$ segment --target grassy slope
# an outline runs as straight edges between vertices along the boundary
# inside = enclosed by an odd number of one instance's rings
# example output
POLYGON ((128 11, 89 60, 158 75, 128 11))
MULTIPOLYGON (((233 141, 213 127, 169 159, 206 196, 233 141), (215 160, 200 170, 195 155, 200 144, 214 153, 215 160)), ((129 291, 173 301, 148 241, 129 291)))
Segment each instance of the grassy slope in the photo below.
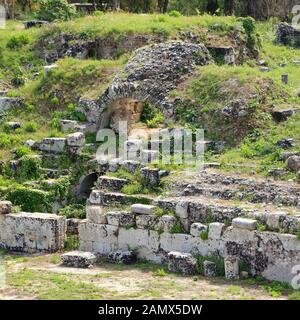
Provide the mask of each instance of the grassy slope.
MULTIPOLYGON (((79 60, 68 58, 58 61, 59 69, 53 70, 48 77, 43 74, 42 67, 43 62, 36 57, 32 48, 40 37, 51 37, 61 32, 73 33, 92 37, 130 33, 175 34, 180 30, 205 28, 214 29, 220 34, 241 27, 235 17, 214 17, 207 15, 199 17, 172 17, 160 15, 136 15, 121 13, 123 14, 108 14, 98 17, 86 17, 63 23, 59 23, 38 29, 22 30, 22 25, 17 22, 9 22, 7 30, 1 30, 0 36, 1 56, 1 71, 0 75, 1 83, 8 85, 12 78, 19 75, 27 80, 25 85, 18 88, 12 88, 9 95, 19 95, 25 98, 27 103, 23 111, 9 114, 4 121, 15 119, 22 122, 23 127, 14 134, 3 132, 3 121, 0 137, 0 157, 4 159, 11 158, 10 148, 19 147, 28 139, 40 140, 42 137, 63 135, 52 124, 53 116, 57 117, 57 111, 65 110, 68 105, 75 102, 74 97, 81 95, 94 97, 101 93, 111 78, 127 60, 126 55, 115 61, 101 60, 79 60), (14 36, 25 35, 29 43, 14 49, 7 48, 8 41, 14 36), (28 122, 33 122, 37 125, 35 132, 27 132, 25 128, 28 122), (211 28, 216 25, 221 25, 221 28, 211 28)), ((223 163, 230 162, 246 163, 251 162, 257 163, 261 167, 257 170, 265 173, 270 166, 284 166, 281 162, 277 161, 279 150, 273 145, 277 140, 288 135, 299 140, 299 117, 295 116, 285 123, 275 126, 266 112, 269 104, 274 101, 279 109, 299 104, 299 99, 294 98, 296 90, 300 87, 299 66, 292 65, 291 61, 300 59, 299 50, 278 46, 273 44, 274 35, 273 22, 258 24, 259 30, 262 36, 263 44, 261 55, 272 69, 268 74, 261 74, 253 61, 239 67, 217 66, 207 67, 199 72, 199 75, 184 92, 204 104, 205 109, 209 110, 221 108, 224 104, 224 99, 232 99, 231 94, 219 95, 217 88, 230 79, 235 77, 246 90, 253 88, 259 93, 258 83, 273 80, 271 93, 266 94, 267 103, 261 106, 256 100, 257 108, 252 126, 260 125, 261 130, 255 134, 261 137, 255 141, 248 138, 243 141, 241 147, 228 150, 219 160, 223 163), (288 73, 290 77, 290 83, 284 89, 279 79, 282 73, 288 73), (287 63, 286 67, 282 68, 278 67, 278 63, 287 63)), ((235 97, 239 97, 239 92, 235 92, 235 97)), ((219 123, 212 123, 217 127, 219 123)))

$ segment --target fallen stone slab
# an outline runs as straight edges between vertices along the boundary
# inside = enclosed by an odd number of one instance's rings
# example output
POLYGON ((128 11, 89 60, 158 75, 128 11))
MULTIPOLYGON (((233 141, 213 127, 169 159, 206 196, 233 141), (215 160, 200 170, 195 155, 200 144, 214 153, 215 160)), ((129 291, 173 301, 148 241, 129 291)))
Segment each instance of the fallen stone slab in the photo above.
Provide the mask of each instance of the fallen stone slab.
POLYGON ((135 252, 133 251, 115 251, 117 252, 112 252, 108 254, 107 259, 108 262, 111 263, 123 264, 128 265, 133 264, 137 262, 137 256, 135 252))
POLYGON ((207 232, 208 228, 206 225, 199 223, 193 223, 191 226, 190 230, 190 234, 195 237, 200 237, 202 233, 207 232))
POLYGON ((131 212, 137 214, 151 215, 155 213, 154 212, 156 208, 156 206, 151 205, 137 204, 133 204, 131 207, 131 212))
POLYGON ((64 254, 61 256, 62 264, 70 267, 81 268, 85 268, 92 267, 97 261, 97 256, 90 252, 77 251, 73 251, 64 254))
POLYGON ((191 255, 192 254, 173 251, 168 253, 168 269, 170 272, 179 273, 185 275, 192 275, 196 274, 196 270, 197 260, 191 255))
POLYGON ((232 220, 232 225, 235 229, 236 228, 244 229, 252 231, 257 229, 257 220, 250 219, 244 218, 236 218, 232 220))

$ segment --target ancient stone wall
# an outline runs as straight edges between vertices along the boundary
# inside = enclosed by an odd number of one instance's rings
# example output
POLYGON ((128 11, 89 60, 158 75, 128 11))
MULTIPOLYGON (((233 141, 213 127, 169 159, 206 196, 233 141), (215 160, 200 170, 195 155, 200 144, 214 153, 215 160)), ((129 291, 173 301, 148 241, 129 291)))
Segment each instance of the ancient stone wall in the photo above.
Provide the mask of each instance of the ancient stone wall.
MULTIPOLYGON (((82 221, 79 225, 80 250, 97 253, 106 256, 112 252, 132 250, 136 252, 139 259, 145 260, 157 263, 164 263, 168 261, 168 254, 173 251, 204 256, 216 254, 225 259, 229 257, 235 257, 241 262, 247 264, 252 275, 262 275, 268 279, 289 282, 295 276, 292 270, 296 265, 300 265, 300 242, 296 235, 257 231, 257 221, 253 219, 241 218, 233 219, 230 226, 219 222, 209 223, 205 225, 199 222, 191 223, 187 220, 188 232, 176 233, 177 217, 170 215, 165 215, 160 217, 155 214, 155 206, 135 204, 131 208, 131 212, 111 212, 104 214, 99 206, 87 206, 87 219, 82 221), (206 232, 206 236, 200 235, 206 232)), ((183 205, 180 211, 182 222, 185 217, 185 208, 183 205)))

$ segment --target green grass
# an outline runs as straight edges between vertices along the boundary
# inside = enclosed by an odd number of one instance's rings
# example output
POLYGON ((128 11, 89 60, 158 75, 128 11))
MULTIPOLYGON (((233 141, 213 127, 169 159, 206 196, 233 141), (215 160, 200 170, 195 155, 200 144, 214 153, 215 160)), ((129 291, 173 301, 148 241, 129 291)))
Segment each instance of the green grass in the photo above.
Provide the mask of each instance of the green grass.
POLYGON ((207 15, 197 16, 188 16, 172 17, 165 15, 148 14, 144 15, 121 13, 108 13, 101 16, 88 16, 63 23, 54 24, 49 27, 43 27, 41 34, 44 36, 52 36, 61 32, 85 35, 92 37, 104 36, 110 34, 118 35, 124 33, 145 33, 170 34, 175 32, 193 27, 209 28, 211 26, 217 24, 222 24, 223 28, 230 30, 230 29, 241 25, 235 17, 219 17, 207 15))

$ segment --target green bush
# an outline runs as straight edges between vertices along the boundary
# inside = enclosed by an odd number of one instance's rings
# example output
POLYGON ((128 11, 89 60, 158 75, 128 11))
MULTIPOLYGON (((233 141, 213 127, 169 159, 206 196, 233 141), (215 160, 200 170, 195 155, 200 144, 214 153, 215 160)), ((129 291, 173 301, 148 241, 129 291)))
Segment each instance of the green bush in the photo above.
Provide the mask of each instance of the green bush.
POLYGON ((39 157, 27 155, 24 155, 20 160, 20 165, 19 174, 20 178, 24 180, 37 179, 40 177, 40 172, 41 160, 39 157))
POLYGON ((47 212, 51 211, 51 203, 53 200, 49 193, 39 190, 32 189, 22 186, 14 187, 8 190, 6 197, 6 199, 12 202, 13 204, 21 207, 23 211, 32 212, 47 212))
POLYGON ((38 126, 37 125, 35 122, 31 122, 27 123, 25 127, 25 131, 29 133, 33 133, 37 131, 38 126))
POLYGON ((17 148, 14 152, 17 159, 19 159, 26 155, 28 155, 30 153, 30 149, 28 147, 24 146, 21 146, 17 148))
POLYGON ((15 36, 11 37, 7 43, 6 47, 9 49, 13 50, 21 48, 25 45, 29 44, 29 40, 28 36, 24 35, 19 35, 21 36, 15 36))
POLYGON ((71 5, 65 0, 39 0, 39 9, 36 14, 36 17, 39 19, 49 21, 53 21, 57 20, 66 21, 76 17, 76 11, 75 7, 71 5))
POLYGON ((174 10, 171 11, 167 14, 172 17, 179 17, 183 15, 179 12, 180 11, 174 10))
POLYGON ((221 257, 217 255, 204 256, 198 255, 196 256, 197 262, 197 271, 200 275, 204 275, 204 268, 203 264, 205 260, 210 261, 215 263, 216 265, 216 272, 217 276, 223 277, 225 274, 224 259, 221 257))
POLYGON ((144 124, 145 122, 149 128, 154 128, 163 123, 164 119, 164 117, 159 108, 156 107, 151 105, 152 104, 145 104, 143 111, 141 115, 141 120, 144 124))
POLYGON ((200 233, 200 238, 204 241, 208 240, 208 237, 209 231, 207 230, 200 233))
POLYGON ((86 214, 85 207, 86 206, 78 204, 74 204, 65 207, 59 210, 59 215, 65 216, 67 218, 73 218, 84 219, 86 218, 86 214))

